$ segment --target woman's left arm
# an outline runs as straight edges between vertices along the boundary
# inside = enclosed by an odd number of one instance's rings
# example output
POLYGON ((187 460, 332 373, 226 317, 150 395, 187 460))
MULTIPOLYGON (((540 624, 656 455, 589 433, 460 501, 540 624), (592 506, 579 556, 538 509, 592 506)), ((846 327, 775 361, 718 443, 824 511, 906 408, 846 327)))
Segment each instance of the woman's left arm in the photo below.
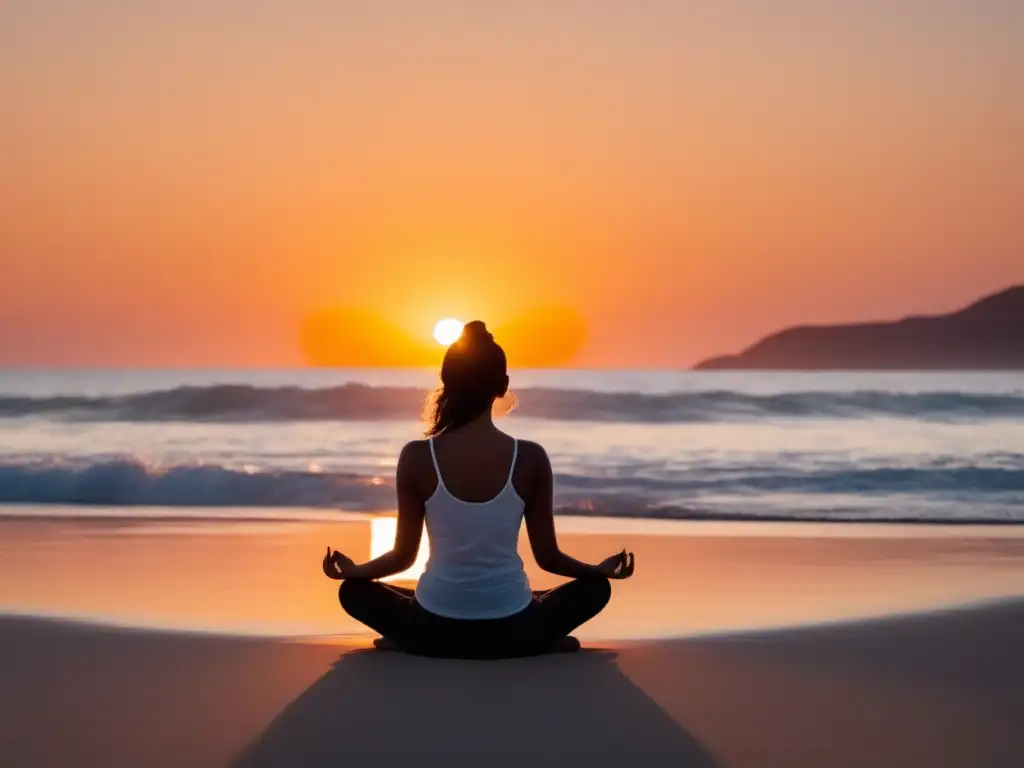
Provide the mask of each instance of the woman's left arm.
POLYGON ((351 578, 372 580, 384 578, 404 571, 413 564, 419 551, 425 514, 424 502, 415 482, 413 469, 415 442, 404 447, 400 455, 396 472, 396 482, 398 513, 395 543, 390 551, 364 564, 357 565, 339 552, 330 553, 330 548, 324 562, 325 573, 332 578, 341 579, 351 578))

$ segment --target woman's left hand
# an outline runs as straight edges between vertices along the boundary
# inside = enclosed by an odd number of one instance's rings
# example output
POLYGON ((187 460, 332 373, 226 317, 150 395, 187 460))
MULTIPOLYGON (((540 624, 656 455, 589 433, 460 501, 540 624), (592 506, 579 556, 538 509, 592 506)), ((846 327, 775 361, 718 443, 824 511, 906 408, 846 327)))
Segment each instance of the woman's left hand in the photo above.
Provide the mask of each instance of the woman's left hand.
POLYGON ((323 560, 323 568, 325 575, 332 579, 340 580, 348 577, 351 570, 355 567, 355 563, 348 557, 337 551, 332 552, 328 545, 326 554, 323 560))

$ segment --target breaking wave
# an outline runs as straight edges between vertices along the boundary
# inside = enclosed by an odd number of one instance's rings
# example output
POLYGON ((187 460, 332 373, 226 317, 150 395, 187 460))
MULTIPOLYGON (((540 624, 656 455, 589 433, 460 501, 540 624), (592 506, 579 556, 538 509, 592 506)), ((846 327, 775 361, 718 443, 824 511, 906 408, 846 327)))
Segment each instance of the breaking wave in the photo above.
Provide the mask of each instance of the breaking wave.
MULTIPOLYGON (((1024 394, 981 394, 954 392, 903 393, 871 390, 844 392, 811 391, 760 395, 721 390, 652 394, 545 388, 530 388, 518 391, 523 414, 533 418, 572 421, 640 423, 692 423, 726 421, 748 421, 763 418, 863 418, 880 417, 951 421, 1024 417, 1024 394)), ((311 389, 296 387, 265 388, 246 385, 225 385, 186 387, 117 396, 0 396, 0 418, 36 417, 85 421, 160 422, 189 422, 366 421, 414 418, 421 412, 426 392, 414 387, 378 387, 359 384, 347 384, 334 387, 311 389)))
MULTIPOLYGON (((350 511, 384 510, 394 507, 393 479, 348 473, 240 468, 209 464, 151 466, 129 456, 71 463, 62 461, 13 462, 0 464, 0 503, 115 506, 332 508, 350 511)), ((951 467, 791 470, 780 467, 749 467, 726 473, 685 472, 674 478, 602 477, 558 474, 558 513, 678 519, 767 519, 753 508, 732 514, 700 508, 702 496, 756 499, 764 494, 878 496, 913 495, 937 498, 969 492, 974 498, 995 500, 1024 493, 1024 466, 959 466, 951 467)), ((881 519, 869 507, 844 513, 841 509, 810 511, 794 504, 790 513, 771 512, 775 519, 881 519)), ((1011 522, 1007 507, 997 513, 975 512, 972 520, 1011 522)), ((927 504, 909 520, 951 520, 929 516, 927 504)))

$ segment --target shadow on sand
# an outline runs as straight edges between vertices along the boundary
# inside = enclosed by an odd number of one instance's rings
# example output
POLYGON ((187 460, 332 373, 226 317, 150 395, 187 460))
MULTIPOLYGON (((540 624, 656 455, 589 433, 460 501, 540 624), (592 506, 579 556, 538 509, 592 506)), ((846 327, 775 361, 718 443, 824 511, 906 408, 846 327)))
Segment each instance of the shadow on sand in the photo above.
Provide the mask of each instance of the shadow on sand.
POLYGON ((282 711, 233 764, 238 768, 273 766, 336 766, 372 760, 373 765, 517 766, 604 764, 707 768, 716 764, 700 744, 620 671, 613 652, 589 651, 573 655, 488 662, 424 659, 399 654, 361 650, 343 654, 331 670, 282 711))

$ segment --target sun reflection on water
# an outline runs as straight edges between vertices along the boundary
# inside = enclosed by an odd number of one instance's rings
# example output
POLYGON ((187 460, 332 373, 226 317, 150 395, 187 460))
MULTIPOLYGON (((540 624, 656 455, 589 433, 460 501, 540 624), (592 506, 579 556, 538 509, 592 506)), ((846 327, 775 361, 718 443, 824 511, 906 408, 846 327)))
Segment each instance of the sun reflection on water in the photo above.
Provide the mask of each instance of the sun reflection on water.
MULTIPOLYGON (((376 517, 371 520, 370 557, 372 559, 384 554, 391 550, 394 544, 397 527, 397 519, 393 517, 376 517)), ((423 574, 429 555, 429 547, 425 535, 421 541, 420 549, 412 566, 405 571, 383 579, 385 581, 416 581, 423 574)))

